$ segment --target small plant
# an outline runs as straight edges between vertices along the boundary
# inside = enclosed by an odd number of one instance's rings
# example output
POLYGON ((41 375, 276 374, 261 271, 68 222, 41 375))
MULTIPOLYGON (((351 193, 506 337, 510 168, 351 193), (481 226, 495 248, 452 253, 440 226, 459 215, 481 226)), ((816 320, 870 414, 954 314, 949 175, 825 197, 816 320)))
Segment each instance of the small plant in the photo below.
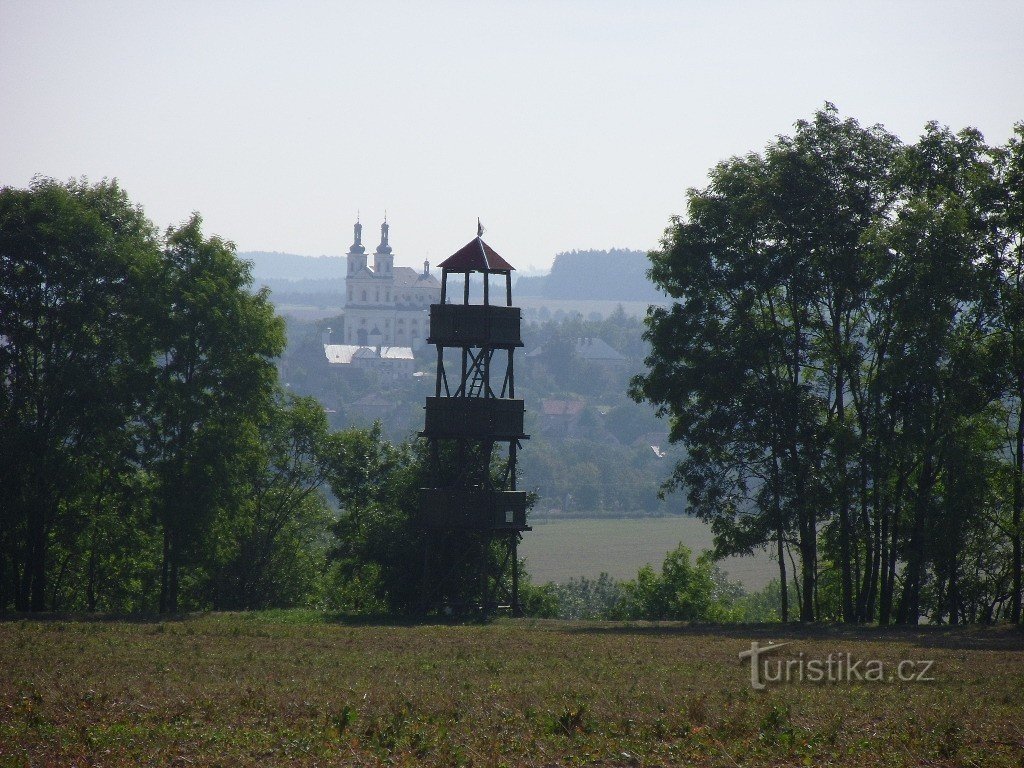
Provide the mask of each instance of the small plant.
POLYGON ((586 730, 584 721, 586 713, 586 704, 582 703, 578 703, 575 707, 567 706, 556 720, 556 727, 555 732, 570 736, 578 732, 582 733, 586 730))
POLYGON ((794 736, 789 707, 774 703, 761 719, 759 738, 768 744, 775 745, 789 745, 793 743, 794 736))
POLYGON ((345 704, 340 711, 328 716, 329 726, 336 733, 337 737, 341 737, 349 727, 353 725, 357 718, 357 712, 355 708, 349 704, 345 704))

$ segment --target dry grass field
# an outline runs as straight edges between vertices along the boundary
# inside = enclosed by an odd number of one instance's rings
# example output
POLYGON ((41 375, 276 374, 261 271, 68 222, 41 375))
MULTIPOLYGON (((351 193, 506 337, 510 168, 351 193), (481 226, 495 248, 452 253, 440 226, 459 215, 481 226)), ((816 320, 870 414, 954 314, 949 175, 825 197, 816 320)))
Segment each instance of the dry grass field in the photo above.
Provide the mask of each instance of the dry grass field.
POLYGON ((256 614, 214 614, 169 621, 0 620, 0 765, 227 766, 245 765, 704 766, 1024 766, 1024 633, 1010 628, 901 630, 757 627, 693 627, 501 620, 487 625, 375 625, 338 623, 304 611, 256 614), (933 660, 932 683, 790 683, 752 691, 749 670, 737 657, 752 641, 794 641, 776 655, 793 660, 841 653, 894 665, 901 660, 933 660))

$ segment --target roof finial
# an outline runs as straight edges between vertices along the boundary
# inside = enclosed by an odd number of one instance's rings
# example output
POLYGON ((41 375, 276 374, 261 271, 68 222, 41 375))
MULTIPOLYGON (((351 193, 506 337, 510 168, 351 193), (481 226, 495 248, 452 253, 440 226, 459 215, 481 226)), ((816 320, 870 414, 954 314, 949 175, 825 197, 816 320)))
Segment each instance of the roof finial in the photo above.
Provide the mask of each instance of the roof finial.
POLYGON ((478 218, 478 232, 477 236, 482 237, 484 230, 479 217, 478 218))

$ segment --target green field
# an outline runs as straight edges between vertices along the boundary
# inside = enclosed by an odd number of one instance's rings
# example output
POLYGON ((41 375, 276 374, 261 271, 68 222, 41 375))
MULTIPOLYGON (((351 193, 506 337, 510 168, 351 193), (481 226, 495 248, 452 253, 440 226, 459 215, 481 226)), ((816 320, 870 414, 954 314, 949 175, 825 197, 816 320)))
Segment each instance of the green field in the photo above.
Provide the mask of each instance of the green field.
POLYGON ((302 611, 258 614, 218 614, 166 622, 0 620, 0 765, 203 766, 425 765, 434 766, 644 766, 667 765, 730 766, 826 765, 841 766, 1020 766, 1024 748, 1024 633, 1007 628, 941 630, 815 629, 506 621, 485 625, 345 625, 302 611), (933 661, 932 682, 781 684, 756 692, 738 656, 752 641, 793 640, 779 655, 789 659, 844 653, 893 666, 903 659, 933 661))
MULTIPOLYGON (((712 547, 712 534, 709 526, 696 518, 678 516, 658 518, 551 520, 530 520, 534 530, 524 534, 519 553, 526 558, 528 572, 535 583, 555 582, 560 583, 583 576, 594 578, 605 572, 618 579, 633 578, 640 567, 648 563, 658 568, 666 554, 681 542, 697 554, 712 547)), ((719 563, 732 579, 741 582, 748 591, 758 590, 778 574, 777 565, 764 552, 752 557, 729 558, 719 563)))

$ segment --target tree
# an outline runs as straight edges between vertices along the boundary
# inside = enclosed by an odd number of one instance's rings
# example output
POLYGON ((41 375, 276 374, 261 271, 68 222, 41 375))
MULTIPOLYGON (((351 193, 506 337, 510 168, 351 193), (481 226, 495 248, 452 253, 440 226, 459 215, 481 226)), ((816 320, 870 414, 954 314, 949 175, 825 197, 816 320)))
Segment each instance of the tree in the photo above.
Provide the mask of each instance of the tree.
MULTIPOLYGON (((665 488, 686 488, 692 510, 713 524, 717 555, 747 552, 772 542, 785 586, 788 548, 799 552, 800 619, 813 621, 835 594, 838 615, 845 621, 917 622, 937 587, 954 590, 946 602, 954 605, 963 552, 938 544, 968 545, 985 505, 964 503, 968 489, 991 488, 992 446, 981 438, 1009 379, 1020 366, 1011 351, 1023 320, 1017 295, 1019 240, 1013 237, 1014 207, 997 174, 996 155, 973 128, 955 134, 932 122, 915 145, 903 146, 881 127, 863 128, 828 105, 811 120, 798 122, 794 137, 781 137, 759 154, 733 158, 713 168, 707 189, 689 191, 687 218, 674 218, 658 251, 652 253, 651 277, 676 303, 648 312, 646 337, 652 346, 647 372, 633 380, 631 394, 654 403, 671 424, 671 438, 688 449, 665 488), (969 447, 991 452, 977 461, 955 463, 950 456, 969 447), (837 568, 837 579, 818 585, 823 562, 837 568)), ((1018 478, 1015 515, 1005 527, 1012 540, 1024 502, 1018 478)), ((1002 153, 1002 177, 1013 177, 1013 146, 1002 153)), ((779 590, 785 616, 788 589, 779 590)), ((1024 389, 1016 389, 1010 399, 1019 403, 1024 389)))
POLYGON ((311 398, 300 398, 279 394, 245 453, 238 457, 244 468, 241 474, 242 490, 220 527, 225 551, 218 558, 211 602, 217 607, 254 609, 298 604, 316 595, 325 565, 325 536, 332 515, 321 491, 327 484, 329 439, 327 420, 323 407, 311 398))
POLYGON ((130 427, 154 345, 146 329, 154 312, 150 276, 158 271, 159 251, 154 229, 115 182, 61 184, 49 179, 35 179, 28 190, 0 189, 0 468, 0 608, 11 600, 20 611, 46 609, 51 545, 55 531, 67 522, 68 502, 81 497, 87 484, 104 481, 91 476, 90 467, 107 476, 121 474, 133 459, 122 443, 103 438, 130 427))
POLYGON ((1001 325, 1006 335, 1006 365, 1008 380, 1007 393, 1013 421, 1008 438, 1014 468, 1012 484, 1012 517, 1004 531, 1012 545, 1011 617, 1014 624, 1022 621, 1022 558, 1024 495, 1024 122, 1016 124, 1014 135, 998 155, 997 164, 1002 196, 998 202, 999 226, 1002 237, 999 248, 1001 325))
POLYGON ((728 619, 731 606, 742 593, 737 585, 729 584, 708 555, 702 555, 693 562, 690 550, 681 543, 676 549, 668 553, 658 574, 649 564, 640 569, 635 580, 622 583, 620 601, 610 612, 613 618, 626 619, 703 621, 722 621, 728 619))
POLYGON ((273 397, 276 375, 273 360, 284 349, 283 323, 275 315, 266 290, 252 294, 249 265, 235 258, 233 245, 216 237, 204 238, 198 214, 181 226, 168 230, 158 285, 160 302, 167 314, 155 328, 158 344, 157 365, 153 371, 155 395, 145 418, 149 428, 147 465, 155 480, 155 507, 162 538, 160 612, 178 611, 182 567, 201 566, 214 558, 211 530, 219 511, 238 501, 238 475, 248 436, 265 419, 273 397))
MULTIPOLYGON (((379 422, 371 428, 344 430, 332 435, 329 483, 342 508, 332 528, 334 540, 330 555, 336 570, 337 608, 356 613, 386 612, 404 614, 474 605, 480 598, 479 568, 483 559, 488 560, 488 572, 496 573, 504 555, 498 542, 492 541, 489 533, 473 530, 451 530, 429 536, 420 523, 420 490, 429 484, 428 447, 422 442, 392 444, 384 440, 379 422), (425 548, 429 542, 433 579, 423 583, 425 548)), ((454 448, 441 450, 439 475, 442 479, 459 471, 458 454, 454 448)), ((505 473, 506 463, 495 460, 490 469, 495 479, 505 473)))

